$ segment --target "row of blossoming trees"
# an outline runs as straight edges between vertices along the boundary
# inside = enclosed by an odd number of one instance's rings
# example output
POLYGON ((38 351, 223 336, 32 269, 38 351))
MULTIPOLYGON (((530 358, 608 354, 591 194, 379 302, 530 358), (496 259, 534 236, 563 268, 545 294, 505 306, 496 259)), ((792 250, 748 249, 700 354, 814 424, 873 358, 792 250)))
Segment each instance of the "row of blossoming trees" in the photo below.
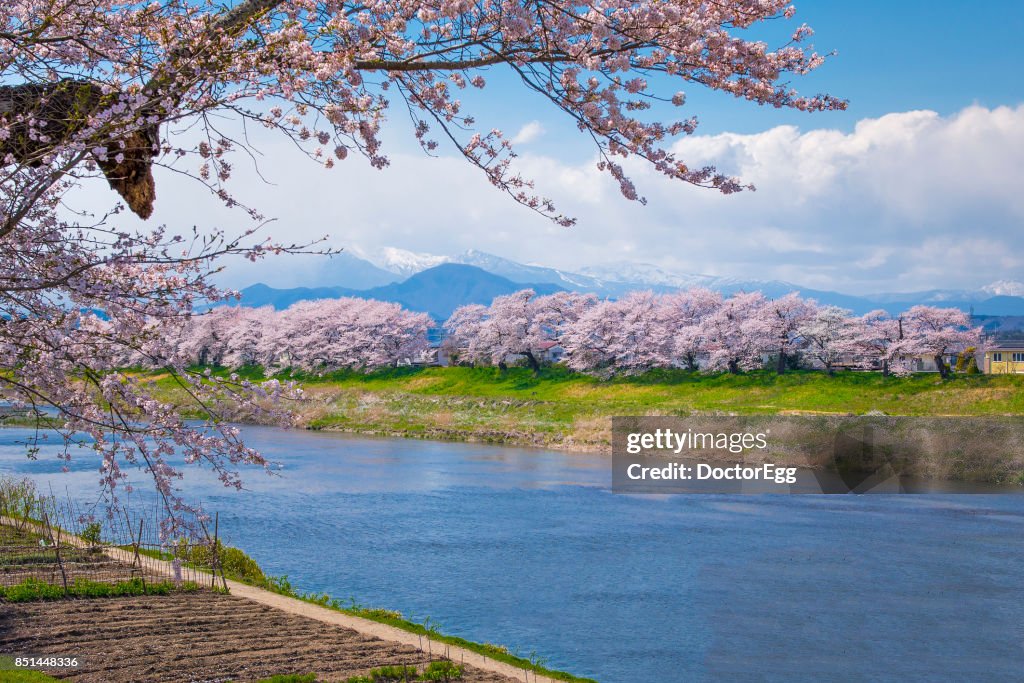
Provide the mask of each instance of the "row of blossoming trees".
MULTIPOLYGON (((176 324, 165 329, 164 334, 171 342, 178 357, 193 364, 226 366, 236 368, 249 365, 292 367, 315 371, 349 368, 372 369, 396 364, 404 360, 419 357, 428 347, 427 335, 434 322, 427 314, 406 311, 399 304, 355 298, 340 298, 331 300, 305 301, 297 303, 282 311, 276 311, 271 307, 251 308, 223 306, 193 317, 184 325, 176 324)), ((142 356, 125 359, 128 364, 147 364, 142 356)))
POLYGON ((948 356, 981 344, 981 328, 971 328, 969 316, 958 310, 917 305, 896 318, 880 310, 859 317, 837 306, 821 306, 794 293, 772 300, 757 292, 734 294, 728 297, 700 288, 669 294, 635 292, 617 300, 599 300, 592 295, 561 293, 538 297, 529 289, 495 299, 490 306, 471 305, 458 309, 445 324, 453 343, 469 361, 499 364, 511 355, 522 356, 535 369, 545 350, 557 345, 565 350, 567 366, 577 370, 634 373, 654 368, 682 367, 694 370, 737 372, 761 367, 772 357, 780 374, 793 361, 800 357, 830 372, 840 365, 883 370, 900 374, 910 372, 921 357, 929 359, 944 377, 949 373, 948 356))
MULTIPOLYGON (((447 332, 446 351, 458 362, 504 366, 511 359, 521 359, 537 370, 555 347, 564 351, 566 365, 578 371, 631 374, 661 367, 733 373, 760 368, 770 359, 780 373, 797 362, 831 371, 838 367, 875 368, 902 375, 913 370, 920 359, 927 359, 945 377, 950 371, 947 358, 981 344, 980 328, 971 328, 969 317, 958 309, 917 306, 895 318, 880 310, 858 317, 836 306, 821 306, 794 293, 772 300, 756 292, 724 296, 702 288, 667 294, 636 292, 617 300, 600 300, 595 295, 564 292, 539 297, 529 289, 496 298, 490 306, 470 305, 457 309, 443 326, 447 332)), ((193 363, 237 367, 247 365, 294 367, 317 371, 345 368, 372 369, 417 359, 428 349, 428 333, 434 322, 425 314, 409 312, 397 304, 352 298, 297 303, 287 309, 221 307, 169 332, 179 353, 193 363)))

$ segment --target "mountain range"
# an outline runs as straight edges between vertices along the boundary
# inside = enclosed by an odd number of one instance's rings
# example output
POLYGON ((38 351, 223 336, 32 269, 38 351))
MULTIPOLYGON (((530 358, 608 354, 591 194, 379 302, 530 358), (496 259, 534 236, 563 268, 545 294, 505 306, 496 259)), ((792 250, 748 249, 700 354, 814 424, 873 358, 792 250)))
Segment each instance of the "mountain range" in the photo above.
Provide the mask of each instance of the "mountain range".
POLYGON ((409 310, 425 312, 438 320, 445 320, 457 307, 471 303, 488 304, 496 297, 529 287, 541 294, 554 293, 562 288, 546 283, 531 283, 519 284, 476 267, 453 263, 444 263, 415 274, 402 281, 366 289, 332 287, 275 289, 261 283, 242 289, 241 305, 252 306, 270 305, 279 310, 299 301, 353 296, 398 303, 409 310))
POLYGON ((896 313, 919 303, 955 307, 991 319, 994 326, 1002 316, 1024 317, 1024 282, 1000 280, 975 290, 933 290, 905 293, 891 292, 868 295, 853 295, 804 287, 790 282, 750 280, 698 274, 673 273, 651 264, 620 262, 585 268, 576 273, 534 264, 524 264, 473 249, 453 256, 417 253, 395 248, 387 248, 372 252, 342 252, 328 263, 332 286, 277 289, 260 283, 243 289, 241 303, 247 306, 271 305, 279 309, 301 300, 355 296, 398 302, 410 310, 423 311, 442 321, 458 306, 470 303, 488 304, 495 297, 529 287, 541 294, 564 290, 594 293, 601 297, 616 298, 632 290, 666 292, 699 286, 729 294, 739 291, 760 291, 772 298, 795 291, 822 304, 838 305, 859 314, 880 308, 896 313))

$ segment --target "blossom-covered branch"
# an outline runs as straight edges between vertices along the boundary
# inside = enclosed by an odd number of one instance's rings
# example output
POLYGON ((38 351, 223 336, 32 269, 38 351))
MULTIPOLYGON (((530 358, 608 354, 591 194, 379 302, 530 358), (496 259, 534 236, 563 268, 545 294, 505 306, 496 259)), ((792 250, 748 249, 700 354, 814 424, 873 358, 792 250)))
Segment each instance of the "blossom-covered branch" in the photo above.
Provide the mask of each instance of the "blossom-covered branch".
MULTIPOLYGON (((375 169, 388 166, 380 130, 396 105, 413 116, 412 136, 430 152, 444 139, 511 199, 565 226, 573 223, 515 169, 512 145, 500 131, 479 125, 460 100, 460 92, 486 87, 488 76, 500 67, 576 124, 595 143, 599 167, 617 179, 626 198, 642 200, 626 172, 626 159, 640 159, 671 178, 729 193, 742 189, 742 182, 711 167, 692 167, 671 151, 672 140, 695 131, 696 119, 688 114, 661 120, 672 107, 685 107, 685 88, 718 90, 763 105, 818 111, 846 106, 828 95, 800 96, 788 81, 819 66, 824 58, 805 45, 811 30, 799 25, 775 46, 747 38, 746 30, 762 22, 791 19, 795 10, 782 0, 612 0, 595 5, 553 0, 386 0, 368 4, 353 0, 246 0, 225 4, 189 0, 11 0, 0 5, 0 401, 54 410, 65 457, 85 443, 98 460, 101 481, 112 500, 124 479, 123 464, 137 464, 149 471, 172 514, 184 504, 175 489, 181 462, 206 464, 237 486, 236 465, 262 462, 216 414, 222 400, 251 401, 258 410, 290 390, 195 375, 160 330, 190 323, 194 306, 229 296, 210 284, 227 255, 258 259, 269 253, 307 251, 312 245, 273 243, 256 232, 265 221, 257 207, 242 207, 230 184, 238 155, 256 156, 246 136, 222 131, 218 120, 260 126, 282 136, 324 167, 362 157, 375 169), (140 230, 117 201, 145 220, 160 202, 155 167, 183 174, 228 206, 247 210, 254 227, 232 236, 207 226, 191 231, 170 225, 140 230), (211 419, 198 428, 188 425, 120 366, 125 355, 141 354, 186 388, 211 419), (76 204, 76 189, 99 178, 111 187, 109 210, 95 216, 76 204)), ((504 340, 513 321, 487 323, 487 333, 504 340)), ((296 329, 289 343, 306 354, 312 342, 296 329)), ((543 312, 523 328, 547 335, 543 312)))

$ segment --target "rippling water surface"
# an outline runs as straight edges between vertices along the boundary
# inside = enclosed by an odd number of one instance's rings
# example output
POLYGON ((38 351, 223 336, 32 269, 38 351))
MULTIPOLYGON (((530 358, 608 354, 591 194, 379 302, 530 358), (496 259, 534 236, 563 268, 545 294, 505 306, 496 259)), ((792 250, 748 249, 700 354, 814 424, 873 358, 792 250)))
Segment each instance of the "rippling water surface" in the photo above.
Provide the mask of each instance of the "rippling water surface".
MULTIPOLYGON (((296 587, 399 611, 415 620, 430 619, 448 633, 501 644, 556 668, 610 682, 731 680, 1024 680, 1024 495, 810 496, 627 496, 610 493, 610 461, 601 457, 477 445, 358 438, 246 426, 246 441, 283 465, 279 477, 250 472, 243 493, 221 489, 212 477, 193 473, 185 482, 210 510, 219 510, 221 535, 253 555, 269 574, 286 574, 296 587)), ((94 500, 98 473, 86 449, 72 461, 69 473, 45 446, 35 462, 25 458, 26 429, 0 429, 0 471, 26 474, 83 502, 94 500)))

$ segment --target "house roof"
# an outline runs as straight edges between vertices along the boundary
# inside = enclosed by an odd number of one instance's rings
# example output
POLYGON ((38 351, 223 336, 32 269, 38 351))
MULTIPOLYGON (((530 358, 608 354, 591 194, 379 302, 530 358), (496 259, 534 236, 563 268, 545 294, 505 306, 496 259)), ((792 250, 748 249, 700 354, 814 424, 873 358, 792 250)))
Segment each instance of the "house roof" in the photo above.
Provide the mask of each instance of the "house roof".
POLYGON ((985 349, 991 351, 1010 350, 1024 350, 1024 340, 1018 341, 1005 341, 996 343, 989 346, 985 349))

